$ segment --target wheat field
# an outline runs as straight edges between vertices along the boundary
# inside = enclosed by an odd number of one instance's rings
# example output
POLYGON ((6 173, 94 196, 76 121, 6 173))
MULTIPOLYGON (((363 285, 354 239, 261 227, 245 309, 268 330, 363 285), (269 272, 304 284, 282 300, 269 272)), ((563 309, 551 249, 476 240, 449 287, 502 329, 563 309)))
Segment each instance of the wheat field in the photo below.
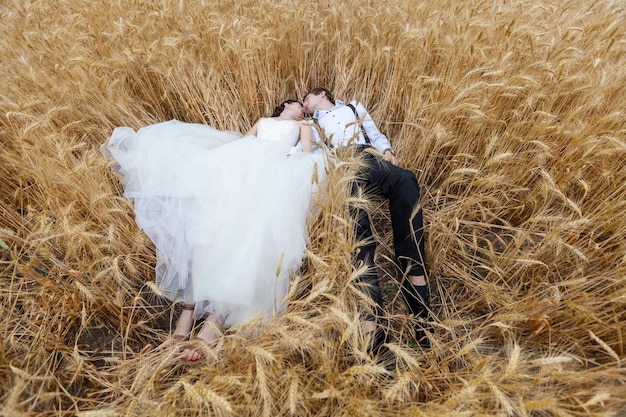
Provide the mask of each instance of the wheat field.
POLYGON ((0 301, 0 416, 626 416, 626 2, 622 1, 544 0, 453 1, 449 0, 330 1, 268 0, 149 0, 135 1, 5 0, 0 3, 0 301), (339 99, 362 101, 395 146, 401 165, 415 172, 422 188, 432 313, 430 349, 422 350, 405 336, 410 320, 400 296, 385 202, 370 200, 379 247, 377 261, 393 340, 384 361, 367 355, 358 322, 362 304, 350 255, 356 244, 350 233, 347 185, 355 164, 341 157, 329 172, 325 198, 316 203, 308 224, 311 241, 302 271, 293 278, 287 311, 267 324, 254 320, 230 330, 200 364, 189 366, 178 360, 167 337, 181 307, 161 297, 153 282, 155 257, 152 244, 135 223, 132 204, 122 197, 123 185, 99 150, 116 126, 141 127, 173 118, 243 132, 284 98, 300 97, 317 85, 330 87, 339 99))

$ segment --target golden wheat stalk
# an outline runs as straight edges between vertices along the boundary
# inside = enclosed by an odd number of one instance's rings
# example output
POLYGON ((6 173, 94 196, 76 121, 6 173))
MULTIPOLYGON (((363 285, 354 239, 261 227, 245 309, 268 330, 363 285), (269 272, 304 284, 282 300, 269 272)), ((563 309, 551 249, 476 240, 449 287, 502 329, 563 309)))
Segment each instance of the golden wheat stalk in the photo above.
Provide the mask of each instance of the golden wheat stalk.
POLYGON ((626 13, 623 2, 547 1, 471 2, 393 0, 381 5, 351 0, 302 4, 292 0, 245 2, 159 0, 136 2, 77 3, 68 0, 27 2, 9 0, 0 5, 0 60, 3 70, 0 99, 0 415, 293 415, 459 416, 488 415, 619 415, 626 410, 624 395, 626 268, 626 130, 624 108, 626 77, 626 13), (267 324, 254 319, 231 330, 197 367, 182 366, 168 338, 178 307, 161 297, 154 283, 155 248, 135 223, 132 204, 122 197, 123 185, 99 151, 116 126, 140 127, 174 118, 244 132, 278 102, 320 85, 329 87, 344 101, 360 99, 392 141, 401 165, 415 172, 421 185, 432 310, 429 332, 432 348, 422 351, 406 334, 414 320, 407 316, 394 259, 391 226, 385 200, 362 201, 370 211, 379 248, 376 264, 386 305, 389 356, 377 359, 366 354, 359 320, 367 302, 359 291, 351 254, 357 248, 349 212, 349 185, 357 167, 346 154, 330 168, 324 194, 309 218, 310 243, 302 270, 293 277, 285 313, 267 324))

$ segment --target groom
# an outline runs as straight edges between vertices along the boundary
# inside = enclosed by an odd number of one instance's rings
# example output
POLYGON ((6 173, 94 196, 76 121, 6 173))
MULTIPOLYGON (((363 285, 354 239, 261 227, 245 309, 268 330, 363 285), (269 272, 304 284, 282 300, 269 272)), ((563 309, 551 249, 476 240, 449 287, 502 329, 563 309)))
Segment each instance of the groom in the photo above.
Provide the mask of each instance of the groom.
MULTIPOLYGON (((395 254, 399 268, 406 277, 402 282, 402 292, 414 317, 424 319, 428 316, 429 293, 426 278, 426 269, 424 253, 423 224, 422 211, 418 207, 421 192, 415 176, 411 171, 397 167, 397 161, 390 143, 386 136, 381 133, 363 105, 354 101, 348 104, 335 100, 332 93, 326 88, 319 87, 312 90, 305 96, 304 103, 305 110, 309 113, 325 135, 327 144, 333 148, 354 146, 357 154, 362 155, 365 165, 353 187, 353 194, 367 193, 382 196, 389 200, 389 208, 391 216, 395 254), (373 147, 379 154, 371 152, 373 147)), ((356 256, 357 264, 373 265, 376 246, 374 241, 369 215, 362 209, 352 207, 352 214, 355 218, 357 240, 365 242, 356 256)), ((376 304, 379 311, 382 306, 382 299, 377 275, 371 267, 361 278, 368 294, 376 304)), ((415 340, 423 347, 429 347, 429 342, 423 330, 422 325, 418 323, 414 329, 415 340)), ((379 330, 375 335, 371 348, 375 354, 387 338, 384 332, 379 330)), ((368 316, 362 324, 363 330, 366 334, 376 330, 375 316, 368 316)))

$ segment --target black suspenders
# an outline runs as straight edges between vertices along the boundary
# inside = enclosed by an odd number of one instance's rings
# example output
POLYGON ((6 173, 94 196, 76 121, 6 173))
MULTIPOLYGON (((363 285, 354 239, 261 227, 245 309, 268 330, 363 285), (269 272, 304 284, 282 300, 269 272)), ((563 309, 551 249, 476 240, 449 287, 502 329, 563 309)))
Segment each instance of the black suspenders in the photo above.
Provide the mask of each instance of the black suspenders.
POLYGON ((352 103, 348 103, 347 106, 352 109, 352 110, 355 115, 360 127, 365 140, 368 145, 371 145, 371 142, 362 124, 359 116, 355 107, 352 103))

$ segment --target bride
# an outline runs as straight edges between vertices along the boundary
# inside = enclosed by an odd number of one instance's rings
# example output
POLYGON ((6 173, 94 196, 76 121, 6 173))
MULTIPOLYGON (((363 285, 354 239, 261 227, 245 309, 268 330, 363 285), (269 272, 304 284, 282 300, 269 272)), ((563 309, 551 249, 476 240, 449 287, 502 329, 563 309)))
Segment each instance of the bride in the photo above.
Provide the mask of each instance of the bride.
MULTIPOLYGON (((225 329, 258 315, 267 320, 282 309, 291 274, 299 269, 307 242, 307 217, 311 202, 324 173, 324 155, 319 151, 312 153, 313 129, 303 121, 304 107, 297 100, 286 100, 277 107, 270 118, 262 118, 243 136, 236 132, 218 130, 205 125, 185 123, 174 120, 145 127, 136 132, 128 127, 116 127, 106 147, 107 154, 114 158, 125 185, 124 196, 133 201, 137 224, 155 244, 157 259, 155 280, 163 295, 172 300, 183 300, 183 308, 173 334, 174 340, 188 339, 195 320, 206 317, 195 339, 213 346, 225 329), (300 140, 303 153, 286 156, 300 140)), ((191 361, 202 358, 201 349, 192 343, 183 350, 182 358, 191 361)))

